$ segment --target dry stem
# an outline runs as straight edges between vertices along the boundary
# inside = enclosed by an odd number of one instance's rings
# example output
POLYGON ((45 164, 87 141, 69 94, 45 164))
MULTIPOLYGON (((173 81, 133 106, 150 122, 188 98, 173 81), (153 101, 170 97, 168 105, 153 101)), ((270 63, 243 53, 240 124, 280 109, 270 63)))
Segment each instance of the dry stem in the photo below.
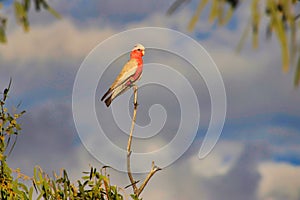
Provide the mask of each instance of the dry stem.
POLYGON ((127 171, 129 179, 130 179, 131 185, 133 187, 133 191, 136 196, 139 197, 139 196, 144 189, 147 184, 151 178, 157 171, 161 170, 162 169, 156 166, 155 165, 153 160, 151 169, 146 178, 140 187, 138 188, 136 184, 140 181, 135 181, 132 175, 130 166, 130 162, 131 150, 132 136, 136 119, 137 105, 138 107, 137 98, 137 92, 138 88, 135 84, 133 87, 134 93, 134 107, 132 121, 130 133, 128 141, 127 150, 127 171))
POLYGON ((127 170, 128 176, 132 185, 134 193, 137 194, 138 190, 137 185, 136 187, 136 182, 133 177, 131 171, 130 164, 131 146, 132 140, 132 136, 136 119, 137 105, 138 107, 137 100, 137 91, 138 89, 136 85, 133 86, 134 94, 134 107, 132 121, 130 133, 128 141, 127 150, 127 170))

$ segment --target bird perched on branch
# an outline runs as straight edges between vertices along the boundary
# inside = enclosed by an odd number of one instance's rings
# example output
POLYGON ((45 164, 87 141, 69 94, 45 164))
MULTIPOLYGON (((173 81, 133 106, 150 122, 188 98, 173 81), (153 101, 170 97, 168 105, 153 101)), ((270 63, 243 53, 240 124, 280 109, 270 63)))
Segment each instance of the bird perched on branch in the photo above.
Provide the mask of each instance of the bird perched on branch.
POLYGON ((136 81, 140 79, 142 72, 143 66, 143 62, 142 57, 144 56, 145 52, 145 48, 142 44, 138 44, 136 45, 135 45, 130 54, 130 59, 124 66, 120 73, 107 91, 103 96, 101 99, 101 101, 105 100, 105 103, 107 107, 109 107, 111 103, 115 98, 123 93, 133 86, 133 85, 136 81))

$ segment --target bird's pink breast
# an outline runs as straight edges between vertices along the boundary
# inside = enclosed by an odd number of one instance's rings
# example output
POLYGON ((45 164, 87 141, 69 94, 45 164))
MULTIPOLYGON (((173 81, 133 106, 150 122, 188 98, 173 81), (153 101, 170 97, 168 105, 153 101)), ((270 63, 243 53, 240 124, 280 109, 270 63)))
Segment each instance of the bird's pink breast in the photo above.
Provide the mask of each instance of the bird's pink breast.
POLYGON ((136 50, 134 51, 132 51, 130 56, 132 60, 133 59, 135 59, 136 60, 138 65, 137 69, 135 73, 132 77, 133 81, 137 81, 141 75, 142 73, 143 67, 143 63, 142 56, 143 56, 141 52, 136 50))
POLYGON ((142 73, 143 67, 142 63, 141 65, 138 65, 138 67, 134 75, 133 76, 134 81, 138 80, 142 73))

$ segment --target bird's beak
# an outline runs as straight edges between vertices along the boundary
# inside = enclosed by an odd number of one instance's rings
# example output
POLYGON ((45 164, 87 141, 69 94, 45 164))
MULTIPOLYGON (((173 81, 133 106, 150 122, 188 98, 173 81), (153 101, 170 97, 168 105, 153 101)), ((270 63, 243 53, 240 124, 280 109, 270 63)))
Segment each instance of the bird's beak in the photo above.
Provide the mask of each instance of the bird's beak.
POLYGON ((144 57, 145 52, 143 49, 142 54, 144 57))

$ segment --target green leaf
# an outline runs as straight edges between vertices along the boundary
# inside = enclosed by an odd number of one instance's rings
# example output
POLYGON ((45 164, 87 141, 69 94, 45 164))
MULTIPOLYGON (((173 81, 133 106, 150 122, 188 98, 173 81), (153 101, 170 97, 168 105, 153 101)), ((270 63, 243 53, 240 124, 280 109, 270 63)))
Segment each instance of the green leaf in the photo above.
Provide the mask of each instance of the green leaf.
POLYGON ((208 0, 202 0, 199 4, 195 13, 190 21, 188 26, 188 30, 192 31, 195 27, 198 20, 200 16, 202 11, 205 7, 208 2, 208 0))
POLYGON ((7 41, 6 37, 5 28, 4 26, 0 26, 0 43, 6 43, 7 41))
POLYGON ((49 6, 47 10, 52 14, 52 15, 58 19, 61 19, 62 18, 60 14, 50 7, 49 6))
POLYGON ((40 0, 34 0, 35 2, 35 7, 36 11, 40 11, 40 0))
POLYGON ((167 15, 172 15, 182 4, 187 3, 190 1, 188 0, 176 0, 169 8, 167 12, 167 15))
MULTIPOLYGON (((38 193, 38 189, 36 184, 34 180, 32 182, 36 192, 38 193)), ((35 169, 35 168, 34 167, 34 169, 35 169)))
POLYGON ((221 26, 228 24, 228 23, 232 17, 234 10, 234 8, 232 8, 232 5, 228 10, 225 16, 221 18, 220 19, 219 23, 221 24, 219 25, 223 25, 221 26))
POLYGON ((52 180, 52 187, 55 194, 57 193, 57 190, 56 185, 54 180, 52 180))
POLYGON ((7 117, 8 121, 12 122, 11 121, 15 119, 9 114, 11 113, 6 113, 8 114, 7 117))
POLYGON ((43 195, 43 193, 39 193, 41 194, 37 197, 37 200, 38 200, 42 199, 43 195))
POLYGON ((93 176, 93 167, 91 167, 90 176, 89 175, 89 180, 91 180, 93 176))
POLYGON ((294 86, 297 87, 298 87, 300 83, 300 55, 299 55, 297 64, 296 73, 295 71, 294 86))
POLYGON ((44 8, 45 9, 49 11, 47 12, 49 12, 54 16, 59 19, 61 18, 60 14, 57 12, 52 8, 51 8, 45 0, 40 0, 40 2, 44 8))
POLYGON ((26 11, 29 11, 30 5, 31 0, 24 0, 24 7, 26 11))
POLYGON ((89 180, 87 180, 83 183, 83 187, 85 187, 89 182, 89 180))
POLYGON ((90 176, 83 176, 82 179, 85 180, 89 180, 90 178, 90 176))
POLYGON ((15 1, 14 3, 15 13, 16 18, 19 23, 23 26, 23 30, 26 32, 30 31, 29 30, 29 22, 27 16, 27 12, 24 6, 19 2, 15 1))
POLYGON ((12 83, 12 78, 10 78, 9 84, 7 88, 4 89, 3 96, 3 101, 6 101, 8 94, 9 91, 12 83))
MULTIPOLYGON (((14 148, 17 141, 17 137, 16 136, 13 144, 8 154, 9 157, 12 152, 14 148)), ((11 138, 10 136, 9 139, 11 138)))
POLYGON ((209 21, 212 22, 213 22, 218 15, 219 10, 218 9, 219 0, 212 0, 212 5, 211 12, 209 16, 209 21))
POLYGON ((259 5, 260 1, 258 0, 253 0, 252 3, 251 7, 252 13, 252 27, 253 37, 252 44, 253 48, 257 48, 258 46, 259 29, 260 22, 260 18, 259 5))
POLYGON ((239 54, 240 53, 244 45, 250 31, 251 25, 251 20, 249 20, 247 26, 246 26, 242 35, 240 39, 236 48, 236 50, 239 54))
POLYGON ((22 115, 26 113, 26 111, 24 110, 19 114, 22 115))
POLYGON ((30 187, 28 195, 29 195, 29 200, 32 200, 33 190, 33 189, 34 188, 30 187))
POLYGON ((141 200, 134 194, 129 195, 131 196, 133 200, 141 200))
POLYGON ((63 176, 65 180, 69 180, 68 177, 67 172, 64 168, 63 172, 63 176))
POLYGON ((20 131, 22 129, 20 125, 21 124, 16 124, 15 127, 17 131, 20 131))
POLYGON ((117 194, 116 199, 117 200, 123 200, 123 196, 119 194, 117 194))
POLYGON ((288 45, 286 32, 285 31, 283 22, 281 19, 281 13, 278 13, 277 10, 277 5, 275 1, 269 0, 267 2, 267 4, 268 8, 270 9, 271 19, 273 23, 272 24, 274 27, 275 32, 277 35, 277 37, 281 46, 282 56, 282 69, 284 72, 288 72, 289 68, 289 60, 290 58, 288 45))
POLYGON ((24 7, 20 2, 16 1, 15 0, 14 4, 16 15, 16 17, 21 19, 22 18, 26 17, 27 14, 25 9, 24 7))
POLYGON ((18 185, 21 189, 27 193, 28 193, 28 189, 26 185, 22 183, 18 183, 18 185))

